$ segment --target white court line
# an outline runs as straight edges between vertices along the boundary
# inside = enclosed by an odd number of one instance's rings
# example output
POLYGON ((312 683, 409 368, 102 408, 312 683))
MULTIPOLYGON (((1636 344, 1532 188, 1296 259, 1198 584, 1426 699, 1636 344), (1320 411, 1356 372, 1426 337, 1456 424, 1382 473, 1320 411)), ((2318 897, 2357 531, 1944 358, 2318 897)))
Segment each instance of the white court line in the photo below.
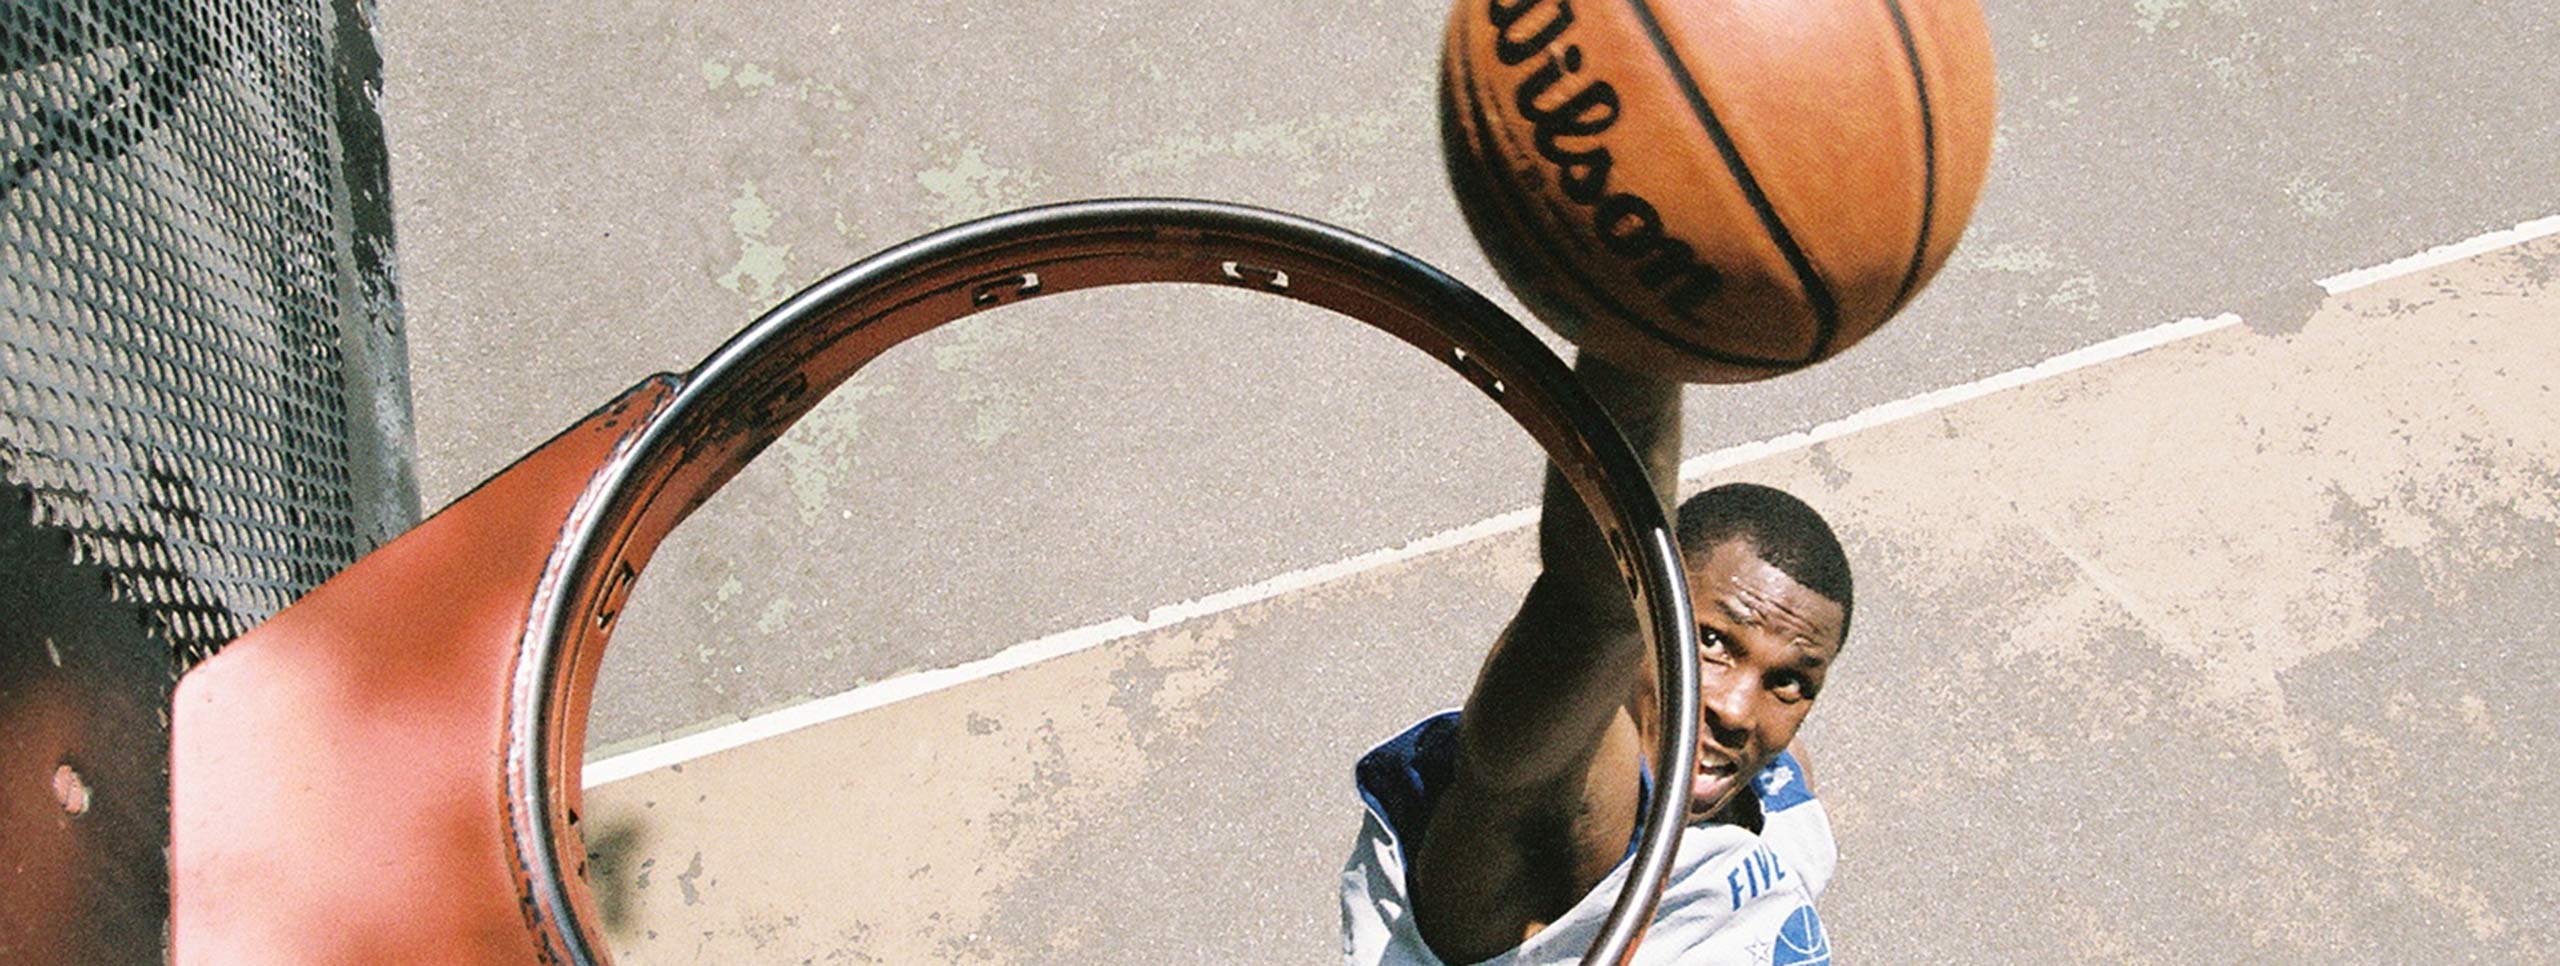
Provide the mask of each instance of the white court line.
POLYGON ((2382 281, 2414 273, 2503 248, 2522 244, 2560 232, 2560 214, 2519 223, 2512 228, 2488 233, 2458 242, 2440 246, 2375 267, 2344 273, 2320 280, 2318 284, 2331 295, 2337 295, 2382 281))
MULTIPOLYGON (((1526 507, 1416 540, 1150 611, 1144 619, 1127 616, 1014 645, 988 657, 946 668, 908 674, 585 764, 583 787, 594 787, 1159 629, 1282 596, 1375 569, 1528 527, 1538 519, 1537 507, 1526 507)), ((1714 451, 1683 461, 1678 474, 1685 483, 1725 469, 1804 448, 2230 327, 2242 321, 2235 313, 2192 318, 2113 338, 2016 370, 1875 406, 1810 429, 1714 451)), ((2317 282, 2331 296, 2560 232, 2560 214, 2428 250, 2375 267, 2336 275, 2317 282)))
POLYGON ((1253 584, 1151 610, 1143 620, 1127 616, 1013 645, 991 656, 947 668, 917 672, 713 728, 586 764, 583 787, 591 788, 654 769, 691 760, 775 736, 1199 618, 1234 609, 1531 525, 1539 515, 1533 506, 1509 512, 1462 527, 1442 531, 1397 547, 1380 549, 1321 566, 1293 571, 1253 584))
POLYGON ((1732 446, 1690 458, 1681 464, 1679 474, 1684 483, 1720 471, 1924 414, 2007 389, 2011 389, 2226 328, 2243 321, 2237 314, 2227 313, 2211 318, 2191 318, 2120 336, 2050 358, 2041 363, 1876 406, 1813 428, 1757 442, 1732 446))

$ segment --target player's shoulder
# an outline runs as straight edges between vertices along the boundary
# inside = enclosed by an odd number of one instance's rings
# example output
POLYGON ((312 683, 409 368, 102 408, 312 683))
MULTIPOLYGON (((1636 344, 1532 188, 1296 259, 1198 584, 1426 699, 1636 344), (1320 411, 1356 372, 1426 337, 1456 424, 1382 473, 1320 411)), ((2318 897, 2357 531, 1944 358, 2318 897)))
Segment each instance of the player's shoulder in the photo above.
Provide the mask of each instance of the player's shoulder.
POLYGON ((1837 864, 1838 852, 1826 808, 1812 791, 1800 762, 1784 751, 1754 778, 1753 792, 1758 796, 1762 817, 1759 839, 1767 850, 1801 875, 1809 895, 1818 895, 1827 884, 1837 864))

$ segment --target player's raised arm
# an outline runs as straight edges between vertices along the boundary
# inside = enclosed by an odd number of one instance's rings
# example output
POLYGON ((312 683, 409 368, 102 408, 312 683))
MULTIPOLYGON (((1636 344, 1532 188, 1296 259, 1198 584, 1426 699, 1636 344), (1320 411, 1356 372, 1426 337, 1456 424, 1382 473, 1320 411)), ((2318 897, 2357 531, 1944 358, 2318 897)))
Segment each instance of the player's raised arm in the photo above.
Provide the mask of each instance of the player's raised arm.
MULTIPOLYGON (((1643 742, 1628 709, 1632 693, 1651 686, 1651 659, 1616 562, 1579 498, 1552 466, 1546 471, 1540 539, 1543 572, 1487 658, 1460 717, 1451 787, 1434 805, 1409 881, 1420 934, 1449 962, 1473 961, 1511 948, 1561 914, 1615 865, 1637 822, 1643 742)), ((1632 374, 1586 354, 1576 372, 1614 417, 1644 460, 1659 498, 1668 504, 1674 491, 1680 438, 1679 383, 1632 374)))
MULTIPOLYGON (((1524 306, 1589 354, 1575 369, 1644 459, 1667 508, 1680 444, 1679 385, 1750 382, 1791 372, 1846 350, 1906 305, 1951 253, 1989 168, 1993 96, 1987 31, 1976 0, 1902 2, 1881 18, 1871 6, 1825 2, 1572 5, 1554 0, 1500 0, 1451 6, 1442 59, 1440 129, 1452 188, 1483 251, 1524 306)), ((1519 961, 1556 964, 1587 946, 1602 917, 1593 891, 1622 859, 1640 815, 1648 733, 1656 733, 1653 658, 1610 550, 1571 489, 1549 470, 1540 533, 1542 572, 1485 662, 1459 716, 1429 718, 1364 754, 1356 775, 1371 812, 1344 879, 1346 957, 1357 966, 1475 962, 1561 935, 1519 961)), ((1818 512, 1770 487, 1728 483, 1684 506, 1677 527, 1699 641, 1697 767, 1656 780, 1687 783, 1683 854, 1750 859, 1768 831, 1816 891, 1830 863, 1828 825, 1782 760, 1845 638, 1852 594, 1844 553, 1818 512), (1685 847, 1692 830, 1725 826, 1705 853, 1685 847)), ((1649 962, 1736 957, 1820 933, 1810 909, 1780 906, 1805 895, 1695 867, 1666 890, 1654 937, 1688 929, 1649 962), (1726 923, 1756 900, 1768 921, 1726 923)))
MULTIPOLYGON (((1578 779, 1633 693, 1649 683, 1650 653, 1640 635, 1633 605, 1613 555, 1578 497, 1551 463, 1546 470, 1540 529, 1541 574, 1481 670, 1462 715, 1461 778, 1489 789, 1516 790, 1578 779)), ((1679 383, 1628 372, 1587 353, 1576 364, 1577 375, 1609 411, 1645 463, 1666 513, 1674 498, 1681 431, 1679 383)), ((1636 761, 1596 763, 1625 767, 1631 788, 1636 761)))

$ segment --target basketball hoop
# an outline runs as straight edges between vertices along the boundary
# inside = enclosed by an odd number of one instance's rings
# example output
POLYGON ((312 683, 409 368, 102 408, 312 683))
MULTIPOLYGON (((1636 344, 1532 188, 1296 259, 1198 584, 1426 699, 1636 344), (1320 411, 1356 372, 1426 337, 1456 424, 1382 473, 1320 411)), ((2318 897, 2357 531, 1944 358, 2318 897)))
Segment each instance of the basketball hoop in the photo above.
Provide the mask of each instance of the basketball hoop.
MULTIPOLYGON (((1189 283, 1263 291, 1332 310, 1393 334, 1460 373, 1532 435, 1573 485, 1614 551, 1658 660, 1663 715, 1655 773, 1686 776, 1695 768, 1697 644, 1675 539, 1637 456, 1552 351, 1492 303, 1424 262, 1321 223, 1266 211, 1197 201, 1123 200, 1072 203, 999 215, 918 238, 853 265, 774 308, 684 376, 654 375, 198 666, 177 687, 172 766, 172 940, 177 963, 387 961, 424 950, 474 963, 607 963, 577 830, 587 712, 596 670, 631 586, 665 536, 834 388, 898 343, 964 316, 1055 293, 1137 283, 1189 283)), ((1674 857, 1688 786, 1667 780, 1652 787, 1629 876, 1585 964, 1625 963, 1640 940, 1674 857)))

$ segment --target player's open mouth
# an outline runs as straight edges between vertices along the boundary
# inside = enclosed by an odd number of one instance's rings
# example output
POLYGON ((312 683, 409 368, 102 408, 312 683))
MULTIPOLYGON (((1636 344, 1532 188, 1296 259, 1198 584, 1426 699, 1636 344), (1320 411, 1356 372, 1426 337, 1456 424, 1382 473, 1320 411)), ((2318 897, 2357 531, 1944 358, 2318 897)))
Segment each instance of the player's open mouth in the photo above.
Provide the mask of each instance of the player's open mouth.
POLYGON ((1693 779, 1691 792, 1692 806, 1698 808, 1710 808, 1720 804, 1734 786, 1734 781, 1738 768, 1733 761, 1702 756, 1693 779))

